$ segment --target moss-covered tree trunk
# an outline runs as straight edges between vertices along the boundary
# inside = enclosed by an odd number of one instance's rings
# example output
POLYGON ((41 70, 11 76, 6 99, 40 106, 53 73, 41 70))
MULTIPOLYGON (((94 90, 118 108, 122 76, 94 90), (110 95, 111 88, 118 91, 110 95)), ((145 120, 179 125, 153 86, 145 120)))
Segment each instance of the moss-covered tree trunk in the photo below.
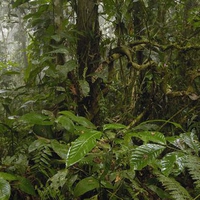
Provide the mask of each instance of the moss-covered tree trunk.
POLYGON ((99 50, 100 34, 98 16, 98 7, 97 0, 78 0, 77 11, 77 27, 78 37, 77 46, 78 68, 78 72, 80 87, 80 93, 78 105, 78 113, 83 116, 87 116, 88 118, 93 119, 98 111, 98 95, 100 91, 99 85, 100 79, 94 79, 94 72, 98 69, 100 61, 100 52, 99 50))

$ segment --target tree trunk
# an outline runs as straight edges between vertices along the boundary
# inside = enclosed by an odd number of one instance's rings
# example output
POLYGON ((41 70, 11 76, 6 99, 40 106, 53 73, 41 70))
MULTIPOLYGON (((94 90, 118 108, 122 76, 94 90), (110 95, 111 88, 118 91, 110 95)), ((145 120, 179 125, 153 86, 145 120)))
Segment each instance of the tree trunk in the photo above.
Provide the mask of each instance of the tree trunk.
POLYGON ((92 120, 97 113, 98 101, 98 95, 100 91, 99 83, 100 79, 94 80, 94 73, 98 68, 100 64, 100 52, 99 50, 100 34, 98 16, 98 7, 97 0, 78 0, 77 13, 77 22, 78 40, 77 45, 78 69, 78 74, 81 85, 84 81, 88 87, 88 94, 86 94, 80 84, 80 89, 82 89, 79 99, 78 106, 78 111, 79 115, 86 116, 92 120))

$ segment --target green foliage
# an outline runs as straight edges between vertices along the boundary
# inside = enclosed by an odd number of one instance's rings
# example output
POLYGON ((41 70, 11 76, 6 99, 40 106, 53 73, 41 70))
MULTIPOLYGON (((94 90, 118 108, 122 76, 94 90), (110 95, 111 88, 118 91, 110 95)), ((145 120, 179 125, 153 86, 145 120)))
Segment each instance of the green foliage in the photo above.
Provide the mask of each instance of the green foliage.
POLYGON ((66 167, 68 167, 75 164, 75 163, 79 161, 89 152, 96 146, 96 140, 101 138, 102 133, 98 131, 91 131, 89 130, 85 132, 83 131, 82 135, 74 141, 69 149, 68 154, 67 152, 66 163, 66 167))
MULTIPOLYGON (((3 180, 9 181, 10 183, 8 188, 7 189, 11 190, 10 185, 11 183, 15 183, 15 187, 19 189, 27 194, 29 194, 33 196, 35 196, 36 195, 35 190, 33 186, 29 180, 28 179, 18 175, 14 175, 9 173, 1 172, 0 173, 0 178, 3 180)), ((7 192, 2 190, 2 193, 6 193, 7 192)), ((10 192, 9 195, 10 197, 10 192)))
POLYGON ((145 144, 136 148, 132 153, 132 154, 130 162, 134 170, 140 170, 146 166, 151 164, 151 162, 157 158, 162 152, 165 148, 165 146, 163 146, 156 144, 145 144))
POLYGON ((198 156, 194 156, 190 155, 186 157, 185 161, 185 165, 189 172, 189 173, 194 181, 194 183, 197 189, 199 189, 200 187, 200 164, 199 166, 200 160, 198 156))
MULTIPOLYGON (((29 169, 30 177, 25 177, 5 172, 0 173, 2 179, 8 181, 12 187, 13 182, 17 183, 16 187, 27 195, 34 195, 38 194, 41 199, 57 198, 61 199, 86 198, 93 198, 108 199, 110 198, 137 199, 153 197, 155 199, 159 198, 164 199, 187 199, 198 198, 198 192, 200 184, 199 169, 199 160, 198 155, 199 151, 199 141, 194 132, 188 132, 175 136, 167 136, 162 132, 156 130, 160 126, 147 122, 132 128, 119 123, 114 123, 106 124, 97 131, 96 126, 84 117, 76 116, 72 111, 61 111, 57 117, 50 120, 48 116, 39 114, 25 115, 19 119, 34 128, 35 125, 43 126, 44 122, 51 122, 52 131, 62 130, 63 134, 74 135, 67 143, 62 139, 54 139, 42 137, 34 138, 27 149, 29 154, 29 169), (33 188, 30 178, 34 175, 33 188), (181 182, 179 177, 185 177, 185 181, 181 182), (184 189, 186 185, 190 190, 184 189)), ((19 168, 15 168, 15 173, 19 172, 19 168)), ((175 123, 175 128, 180 126, 175 123)), ((168 121, 162 121, 164 125, 168 121)), ((161 123, 158 119, 157 123, 161 123)))
POLYGON ((10 185, 5 179, 1 178, 0 179, 0 199, 3 200, 9 200, 11 193, 11 189, 10 185))
POLYGON ((97 188, 99 188, 99 184, 98 180, 94 179, 96 178, 90 177, 88 177, 83 179, 77 183, 75 188, 74 191, 75 197, 78 197, 86 193, 87 192, 97 188))
MULTIPOLYGON (((0 3, 1 35, 0 52, 2 56, 0 60, 0 156, 0 199, 57 199, 61 200, 68 199, 135 199, 191 199, 196 200, 200 197, 199 137, 200 133, 199 110, 199 49, 199 1, 182 1, 162 0, 158 1, 120 0, 104 0, 97 3, 99 10, 98 17, 101 28, 96 35, 91 30, 77 30, 78 22, 85 21, 84 29, 88 26, 86 19, 78 18, 81 9, 79 6, 82 1, 14 0, 11 7, 6 1, 0 3), (19 30, 25 29, 29 36, 25 42, 28 46, 10 55, 10 36, 20 41, 16 46, 20 46, 22 42, 11 30, 17 24, 23 24, 19 30), (89 48, 80 55, 77 49, 78 44, 85 35, 84 45, 89 48), (24 61, 19 61, 14 57, 23 57, 24 61), (100 52, 101 56, 97 54, 92 52, 100 52)), ((94 14, 94 10, 87 12, 94 14)), ((91 1, 86 2, 89 6, 91 1)))
POLYGON ((166 189, 168 192, 169 190, 169 192, 172 197, 172 199, 181 200, 191 200, 193 199, 185 188, 178 182, 173 178, 169 177, 166 177, 160 174, 158 177, 158 178, 162 183, 166 189))

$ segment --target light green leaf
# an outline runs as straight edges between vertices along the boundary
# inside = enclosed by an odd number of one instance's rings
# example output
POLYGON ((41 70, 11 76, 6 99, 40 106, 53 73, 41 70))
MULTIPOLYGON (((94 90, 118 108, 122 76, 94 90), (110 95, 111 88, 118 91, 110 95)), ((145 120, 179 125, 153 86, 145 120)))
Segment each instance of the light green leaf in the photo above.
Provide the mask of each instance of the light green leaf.
POLYGON ((113 130, 124 129, 127 127, 125 125, 117 123, 112 123, 114 124, 105 124, 103 127, 103 131, 108 130, 115 129, 113 130))
POLYGON ((28 149, 29 153, 30 153, 40 148, 41 147, 48 145, 48 140, 44 139, 37 139, 39 140, 34 140, 36 141, 32 142, 28 149))
POLYGON ((127 133, 128 138, 129 137, 135 137, 139 138, 145 142, 146 143, 150 141, 153 142, 161 144, 166 144, 166 140, 164 135, 162 133, 155 131, 141 131, 143 132, 127 133))
POLYGON ((60 144, 57 140, 51 140, 51 144, 52 148, 56 154, 57 153, 62 159, 66 160, 67 155, 69 148, 69 146, 64 144, 60 144))
POLYGON ((0 199, 3 200, 9 200, 11 193, 11 188, 9 182, 8 182, 2 178, 0 178, 0 199))
MULTIPOLYGON (((183 158, 184 154, 182 153, 177 152, 173 152, 168 154, 160 161, 160 168, 162 173, 166 176, 168 176, 175 170, 180 173, 180 172, 182 169, 183 168, 178 169, 176 168, 179 168, 179 162, 180 158, 183 158)), ((183 163, 183 160, 182 161, 183 163)))
POLYGON ((55 40, 57 42, 59 42, 61 39, 61 35, 59 34, 55 34, 57 35, 52 35, 51 38, 55 40))
POLYGON ((83 80, 79 80, 79 85, 80 85, 83 96, 85 97, 89 94, 90 90, 89 83, 87 81, 83 80))
POLYGON ((48 116, 47 116, 40 114, 32 112, 30 113, 28 113, 22 116, 20 119, 21 120, 25 122, 30 124, 45 125, 50 125, 54 124, 50 121, 48 121, 48 116))
POLYGON ((50 187, 55 191, 59 191, 61 187, 62 188, 63 187, 67 180, 67 184, 69 184, 68 179, 66 178, 69 172, 68 169, 62 169, 64 170, 60 170, 47 181, 50 182, 50 187))
POLYGON ((152 162, 165 148, 166 147, 161 145, 155 144, 145 144, 136 148, 132 153, 130 163, 134 170, 140 170, 152 162))
POLYGON ((188 133, 181 134, 180 137, 193 151, 194 149, 194 151, 196 154, 197 155, 199 154, 200 144, 200 143, 196 134, 192 132, 186 132, 188 133))
POLYGON ((74 129, 74 124, 71 119, 68 118, 68 117, 61 115, 63 116, 59 116, 56 121, 57 122, 61 124, 66 130, 72 133, 73 133, 74 129))
POLYGON ((87 192, 99 187, 99 183, 98 180, 92 177, 88 177, 84 179, 83 179, 77 183, 77 184, 74 190, 74 193, 76 197, 80 196, 87 192))
POLYGON ((92 131, 92 130, 83 134, 73 142, 72 141, 72 145, 69 149, 67 156, 66 162, 66 166, 68 167, 74 164, 79 161, 90 151, 94 148, 96 144, 96 140, 100 138, 102 134, 102 132, 96 131, 92 131))
POLYGON ((13 181, 18 179, 17 176, 14 175, 9 173, 1 172, 0 173, 0 178, 2 178, 8 181, 13 181))
POLYGON ((67 54, 68 52, 69 51, 65 48, 62 47, 58 48, 55 50, 48 52, 51 53, 56 53, 67 54))

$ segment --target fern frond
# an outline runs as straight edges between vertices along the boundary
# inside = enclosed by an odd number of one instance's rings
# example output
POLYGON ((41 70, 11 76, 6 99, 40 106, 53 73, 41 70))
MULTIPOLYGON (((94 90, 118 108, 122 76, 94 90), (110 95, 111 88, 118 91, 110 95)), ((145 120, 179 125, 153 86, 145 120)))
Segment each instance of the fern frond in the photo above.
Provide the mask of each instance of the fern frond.
POLYGON ((32 160, 34 161, 34 165, 30 168, 36 173, 40 172, 48 177, 48 172, 50 168, 51 162, 51 158, 52 154, 51 151, 50 146, 51 145, 47 144, 43 146, 38 146, 37 149, 36 149, 32 152, 33 156, 32 160))
POLYGON ((196 181, 193 183, 195 183, 197 188, 200 188, 200 159, 199 157, 190 155, 191 156, 188 156, 185 162, 185 166, 186 166, 189 172, 189 173, 194 181, 196 181))
POLYGON ((171 195, 174 200, 191 200, 193 199, 185 188, 177 181, 173 178, 171 177, 167 177, 161 174, 158 174, 158 180, 162 183, 166 190, 167 191, 168 191, 170 195, 171 195))

